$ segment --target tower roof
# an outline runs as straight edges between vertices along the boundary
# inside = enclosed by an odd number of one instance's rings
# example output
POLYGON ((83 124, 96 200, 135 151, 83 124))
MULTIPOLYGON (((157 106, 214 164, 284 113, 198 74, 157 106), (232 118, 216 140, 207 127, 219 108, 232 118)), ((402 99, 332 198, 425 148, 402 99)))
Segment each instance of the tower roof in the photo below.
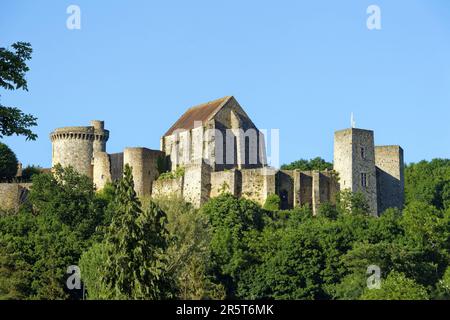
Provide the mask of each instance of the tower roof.
POLYGON ((163 136, 167 136, 172 135, 174 131, 178 129, 185 130, 190 130, 194 128, 194 123, 201 120, 202 124, 212 119, 217 112, 233 97, 231 96, 227 96, 222 98, 221 98, 192 107, 187 110, 170 128, 163 136))

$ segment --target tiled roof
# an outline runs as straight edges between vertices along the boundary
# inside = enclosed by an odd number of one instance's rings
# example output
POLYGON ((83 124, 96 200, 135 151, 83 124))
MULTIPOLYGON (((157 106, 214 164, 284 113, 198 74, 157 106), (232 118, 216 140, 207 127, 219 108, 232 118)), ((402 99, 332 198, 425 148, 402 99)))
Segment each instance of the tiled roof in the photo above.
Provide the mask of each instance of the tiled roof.
POLYGON ((212 118, 219 109, 227 103, 231 96, 227 96, 222 98, 205 103, 189 108, 171 127, 163 136, 168 136, 172 134, 175 130, 179 129, 184 130, 190 130, 194 128, 194 124, 196 121, 200 121, 204 123, 212 118))

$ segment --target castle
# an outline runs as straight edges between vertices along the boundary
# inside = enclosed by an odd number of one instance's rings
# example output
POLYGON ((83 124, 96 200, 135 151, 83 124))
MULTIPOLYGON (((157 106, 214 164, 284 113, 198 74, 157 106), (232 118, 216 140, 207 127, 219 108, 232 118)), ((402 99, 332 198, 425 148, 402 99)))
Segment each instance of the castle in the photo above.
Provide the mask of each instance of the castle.
MULTIPOLYGON (((374 131, 353 128, 337 131, 334 137, 334 171, 320 171, 277 170, 267 165, 264 135, 255 125, 234 97, 228 96, 190 108, 175 122, 161 138, 159 151, 137 146, 126 148, 121 153, 106 153, 106 145, 109 138, 109 131, 105 129, 103 121, 92 121, 89 127, 67 127, 54 130, 50 135, 52 143, 52 165, 72 166, 79 172, 92 178, 97 190, 102 189, 106 184, 122 177, 125 163, 131 166, 137 195, 142 197, 175 194, 198 207, 209 199, 225 191, 263 204, 269 195, 276 194, 280 197, 282 210, 308 204, 316 215, 320 204, 327 202, 334 203, 336 194, 339 190, 348 189, 354 192, 361 192, 366 196, 372 215, 378 215, 390 207, 402 208, 404 199, 403 152, 401 146, 374 146, 374 131)), ((0 185, 0 196, 5 187, 0 185)))

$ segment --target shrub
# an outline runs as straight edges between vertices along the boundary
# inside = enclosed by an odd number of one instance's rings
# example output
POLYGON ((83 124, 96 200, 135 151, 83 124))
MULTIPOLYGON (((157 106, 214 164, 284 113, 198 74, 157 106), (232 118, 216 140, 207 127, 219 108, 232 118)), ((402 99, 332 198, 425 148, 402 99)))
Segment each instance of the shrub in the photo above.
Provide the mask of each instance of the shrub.
POLYGON ((280 209, 280 205, 281 201, 279 196, 275 194, 269 194, 264 204, 263 208, 270 211, 276 211, 280 209))
POLYGON ((158 180, 162 180, 175 179, 184 176, 185 172, 185 171, 184 167, 177 167, 175 171, 165 172, 161 174, 158 178, 158 180))

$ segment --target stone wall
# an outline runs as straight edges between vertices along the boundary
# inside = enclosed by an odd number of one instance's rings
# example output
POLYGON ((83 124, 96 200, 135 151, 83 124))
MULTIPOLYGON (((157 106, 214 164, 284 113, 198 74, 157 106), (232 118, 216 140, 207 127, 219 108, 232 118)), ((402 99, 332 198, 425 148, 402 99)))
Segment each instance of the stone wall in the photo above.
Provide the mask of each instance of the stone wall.
POLYGON ((219 196, 223 192, 228 192, 234 195, 238 195, 240 191, 240 171, 232 169, 234 170, 220 171, 211 173, 211 186, 210 197, 215 197, 219 196))
POLYGON ((327 202, 335 204, 336 195, 339 190, 339 184, 333 172, 331 171, 310 171, 288 170, 282 170, 277 172, 277 193, 280 197, 282 209, 290 209, 294 207, 309 206, 312 210, 314 215, 317 214, 320 205, 327 202))
POLYGON ((93 162, 93 181, 95 186, 98 191, 104 188, 105 184, 112 182, 111 167, 111 163, 109 155, 105 152, 95 152, 93 162))
POLYGON ((188 202, 192 203, 195 207, 199 207, 209 199, 211 188, 211 167, 204 163, 199 164, 194 164, 188 165, 184 167, 185 171, 184 177, 183 192, 183 198, 188 202))
POLYGON ((292 209, 294 206, 294 188, 295 170, 281 170, 277 172, 276 179, 276 192, 280 198, 280 208, 284 210, 285 209, 292 209))
POLYGON ((377 179, 378 201, 378 210, 381 215, 386 209, 395 207, 402 209, 404 202, 404 162, 403 149, 399 146, 375 146, 375 161, 377 168, 377 179))
POLYGON ((214 116, 214 128, 221 134, 222 138, 216 141, 215 146, 216 150, 220 148, 220 152, 216 151, 216 155, 220 155, 221 161, 219 162, 219 157, 216 157, 215 170, 219 171, 232 168, 247 169, 260 168, 266 163, 263 139, 263 135, 251 120, 239 104, 236 99, 231 98, 224 107, 219 110, 214 116))
POLYGON ((276 171, 270 168, 261 168, 259 169, 245 169, 241 170, 242 181, 241 188, 241 193, 242 194, 238 195, 254 201, 262 205, 264 205, 266 199, 269 194, 276 194, 276 171))
POLYGON ((28 192, 32 184, 30 183, 0 183, 0 211, 16 213, 19 209, 22 204, 27 200, 28 192))
POLYGON ((153 182, 152 191, 152 197, 160 197, 165 196, 174 195, 178 197, 182 197, 183 195, 183 188, 184 180, 183 176, 178 178, 170 179, 165 179, 161 180, 161 179, 156 180, 153 182))
POLYGON ((310 171, 303 172, 299 171, 295 171, 294 188, 294 206, 302 207, 306 205, 312 208, 313 204, 312 200, 313 198, 313 181, 312 172, 310 171))
POLYGON ((160 151, 143 148, 125 148, 124 153, 124 164, 129 164, 132 168, 136 194, 140 197, 145 196, 150 196, 152 191, 152 185, 158 176, 159 175, 157 163, 159 158, 164 156, 164 153, 160 151))
POLYGON ((123 153, 115 153, 113 154, 109 154, 110 164, 111 173, 111 177, 112 181, 116 181, 122 178, 123 177, 124 161, 124 157, 123 153))

